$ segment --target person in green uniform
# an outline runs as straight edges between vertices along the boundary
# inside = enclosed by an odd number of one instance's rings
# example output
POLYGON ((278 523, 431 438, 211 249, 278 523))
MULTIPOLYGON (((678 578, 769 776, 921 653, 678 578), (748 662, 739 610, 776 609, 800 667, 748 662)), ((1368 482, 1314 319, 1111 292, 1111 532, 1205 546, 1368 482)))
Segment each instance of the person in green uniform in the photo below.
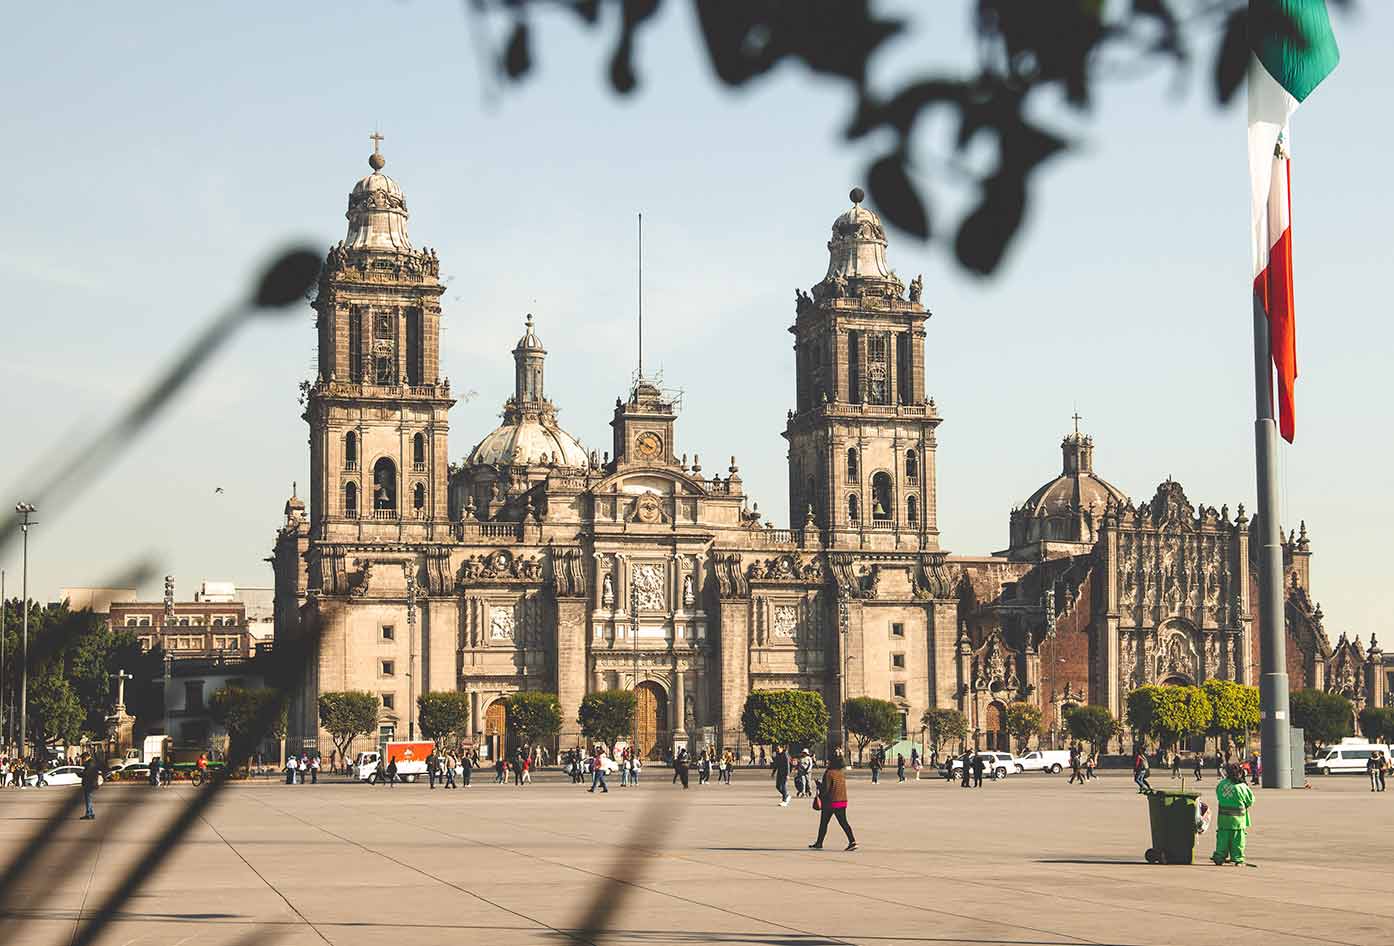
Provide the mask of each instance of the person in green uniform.
POLYGON ((1254 800, 1253 792, 1246 783, 1242 769, 1238 764, 1229 764, 1225 770, 1225 777, 1221 779, 1216 788, 1218 811, 1216 822, 1216 848, 1211 860, 1217 865, 1222 865, 1228 860, 1239 866, 1245 863, 1246 834, 1251 824, 1249 810, 1254 800))

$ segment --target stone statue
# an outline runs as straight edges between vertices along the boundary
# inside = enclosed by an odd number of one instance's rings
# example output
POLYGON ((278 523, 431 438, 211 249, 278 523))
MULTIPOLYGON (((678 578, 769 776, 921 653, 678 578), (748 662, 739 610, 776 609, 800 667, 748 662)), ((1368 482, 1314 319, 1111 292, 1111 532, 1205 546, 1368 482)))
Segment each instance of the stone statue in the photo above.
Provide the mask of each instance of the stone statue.
POLYGON ((615 602, 615 594, 614 590, 613 579, 610 574, 606 574, 603 579, 602 590, 602 604, 609 607, 613 607, 615 602))
POLYGON ((923 287, 922 274, 917 274, 910 284, 909 291, 909 301, 917 303, 921 301, 923 287))
POLYGON ((693 582, 692 575, 687 575, 683 577, 682 592, 682 599, 685 606, 692 606, 695 601, 693 582))
POLYGON ((691 728, 695 722, 695 705, 693 696, 690 694, 685 694, 684 703, 684 721, 687 728, 691 728))
POLYGON ((831 278, 831 285, 834 296, 840 297, 846 295, 848 288, 848 279, 843 273, 837 272, 831 278))

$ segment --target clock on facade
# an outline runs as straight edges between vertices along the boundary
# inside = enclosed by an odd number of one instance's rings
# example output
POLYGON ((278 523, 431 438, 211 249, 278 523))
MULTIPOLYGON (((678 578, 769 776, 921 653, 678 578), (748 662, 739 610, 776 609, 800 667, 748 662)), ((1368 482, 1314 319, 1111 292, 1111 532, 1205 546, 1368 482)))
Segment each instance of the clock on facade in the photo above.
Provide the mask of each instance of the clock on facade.
POLYGON ((646 431, 638 436, 635 442, 637 455, 641 458, 647 460, 655 460, 661 455, 663 444, 662 438, 656 433, 652 431, 646 431))

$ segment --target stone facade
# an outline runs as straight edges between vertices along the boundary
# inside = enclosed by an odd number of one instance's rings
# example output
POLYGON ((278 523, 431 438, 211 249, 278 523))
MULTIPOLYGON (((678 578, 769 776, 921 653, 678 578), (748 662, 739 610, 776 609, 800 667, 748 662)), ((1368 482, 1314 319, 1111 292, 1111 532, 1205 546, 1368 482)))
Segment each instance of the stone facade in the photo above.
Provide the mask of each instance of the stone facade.
MULTIPOLYGON (((865 694, 894 701, 912 738, 929 706, 957 706, 970 716, 978 742, 1000 744, 1006 703, 1020 698, 1042 705, 1052 730, 1064 704, 1088 701, 1118 709, 1126 689, 1142 682, 1254 677, 1253 569, 1245 514, 1190 504, 1178 483, 1164 482, 1150 503, 1136 504, 1093 473, 1093 441, 1076 431, 1063 442, 1064 471, 1010 514, 1011 548, 987 557, 950 556, 939 544, 936 479, 938 410, 925 391, 926 311, 919 277, 906 286, 886 263, 886 233, 859 193, 832 226, 827 273, 810 291, 795 291, 796 403, 787 418, 790 530, 762 525, 735 462, 709 472, 679 447, 677 404, 654 380, 640 376, 613 405, 611 450, 590 452, 562 428, 545 390, 546 351, 530 316, 514 350, 515 386, 499 427, 482 438, 459 466, 448 463, 449 382, 441 377, 438 260, 409 242, 405 198, 376 151, 350 199, 348 239, 330 249, 318 290, 319 372, 305 392, 311 467, 310 504, 290 498, 274 552, 277 643, 313 635, 316 646, 290 710, 288 746, 327 744, 315 714, 319 692, 367 689, 383 699, 380 738, 417 736, 416 698, 432 690, 469 693, 471 738, 493 754, 508 745, 502 700, 520 689, 555 691, 563 710, 562 747, 580 743, 576 714, 585 693, 613 687, 637 691, 639 747, 652 758, 685 744, 740 748, 742 704, 754 689, 796 687, 822 693, 838 733, 842 701, 865 694)), ((1333 653, 1305 602, 1307 539, 1292 542, 1294 652, 1314 668, 1324 668, 1333 653)))

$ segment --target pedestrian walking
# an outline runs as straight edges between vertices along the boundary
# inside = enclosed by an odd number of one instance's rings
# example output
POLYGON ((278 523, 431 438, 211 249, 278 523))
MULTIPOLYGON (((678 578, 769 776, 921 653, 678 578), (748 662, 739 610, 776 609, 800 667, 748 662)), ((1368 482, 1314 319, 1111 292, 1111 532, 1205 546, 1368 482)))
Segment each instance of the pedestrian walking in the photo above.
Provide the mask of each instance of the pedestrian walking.
POLYGON ((982 787, 985 768, 985 761, 979 753, 974 753, 972 758, 973 774, 973 788, 982 787))
POLYGON ((461 782, 464 787, 471 787, 472 771, 476 761, 473 756, 472 751, 464 751, 461 755, 460 764, 461 782))
POLYGON ((394 787, 397 780, 398 768, 395 758, 389 761, 386 770, 386 779, 388 787, 394 787))
MULTIPOLYGON (((775 782, 775 786, 781 797, 780 806, 787 807, 790 800, 787 785, 790 765, 787 753, 782 746, 774 745, 773 752, 771 775, 775 782)), ((764 751, 762 748, 761 753, 763 762, 764 751)))
POLYGON ((1196 753, 1193 757, 1193 777, 1195 781, 1199 783, 1203 780, 1203 771, 1204 757, 1203 753, 1196 753))
POLYGON ((386 785, 387 773, 386 762, 384 758, 380 756, 378 760, 375 775, 375 780, 378 785, 386 785))
MULTIPOLYGON (((149 783, 151 787, 159 788, 161 784, 160 775, 160 768, 162 760, 158 755, 150 760, 149 767, 149 783)), ((22 764, 20 766, 21 771, 16 775, 19 784, 23 785, 22 764)))
POLYGON ((905 759, 902 753, 897 752, 897 774, 898 782, 903 783, 906 779, 905 775, 906 767, 905 759))
POLYGON ((81 785, 85 807, 85 813, 80 820, 95 820, 95 813, 93 807, 93 796, 99 786, 101 777, 95 758, 88 753, 84 753, 82 759, 81 785))
POLYGON ((879 784, 879 776, 882 765, 882 747, 878 746, 873 749, 869 765, 872 784, 879 784))
POLYGON ((674 764, 675 778, 680 781, 683 789, 686 790, 689 786, 689 776, 690 760, 686 747, 680 749, 674 760, 674 764))
POLYGON ((595 749, 590 759, 590 767, 592 775, 592 783, 588 791, 593 793, 598 786, 602 793, 608 793, 608 788, 606 784, 603 760, 599 749, 595 749))
POLYGON ((1367 760, 1366 766, 1366 770, 1370 786, 1370 791, 1374 792, 1378 791, 1379 776, 1379 752, 1372 752, 1367 760))
POLYGON ((1082 763, 1080 749, 1078 745, 1071 745, 1069 752, 1069 763, 1071 770, 1071 774, 1068 784, 1083 784, 1084 778, 1082 771, 1082 763))
POLYGON ((1085 775, 1087 780, 1093 780, 1098 777, 1095 771, 1098 759, 1096 750, 1091 749, 1085 758, 1085 775))
POLYGON ((1252 758, 1250 768, 1252 784, 1257 787, 1260 783, 1261 765, 1261 754, 1256 752, 1252 758))
POLYGON ((913 771, 915 780, 919 782, 922 766, 922 759, 916 748, 912 748, 910 760, 911 771, 913 771))
POLYGON ((495 763, 495 771, 496 773, 495 784, 505 784, 507 780, 506 777, 506 764, 501 752, 495 763))
POLYGON ((1134 780, 1140 794, 1149 794, 1152 790, 1148 778, 1150 766, 1145 752, 1139 747, 1135 752, 1133 767, 1134 780))
POLYGON ((318 775, 321 764, 321 760, 319 755, 315 755, 310 761, 310 765, 311 785, 317 785, 318 775))
POLYGON ((724 752, 722 759, 722 780, 726 785, 730 786, 736 759, 734 755, 729 749, 724 752))
POLYGON ((1244 865, 1247 833, 1251 823, 1249 808, 1253 806, 1254 797, 1250 788, 1246 785, 1242 770, 1237 764, 1230 764, 1226 770, 1226 777, 1217 784, 1218 815, 1216 821, 1216 848, 1211 860, 1218 866, 1230 861, 1237 865, 1244 865))
POLYGON ((764 768, 767 766, 766 749, 762 746, 759 751, 759 768, 764 768))
POLYGON ((430 790, 435 790, 440 760, 434 748, 428 755, 426 762, 430 790))
POLYGON ((970 782, 972 775, 972 768, 974 760, 974 754, 969 751, 964 751, 961 761, 962 765, 961 770, 961 783, 960 787, 970 787, 970 782))
POLYGON ((285 773, 285 784, 294 786, 296 778, 296 772, 299 764, 297 759, 293 754, 287 758, 284 769, 285 773))
POLYGON ((814 804, 815 809, 819 810, 820 816, 817 838, 808 848, 818 850, 822 849, 830 820, 836 818, 848 841, 846 852, 858 849, 855 837, 847 817, 848 796, 845 774, 845 763, 841 749, 836 749, 828 762, 823 777, 819 782, 814 804))
POLYGON ((1171 775, 1173 779, 1180 778, 1181 756, 1179 751, 1174 750, 1171 756, 1171 775))

